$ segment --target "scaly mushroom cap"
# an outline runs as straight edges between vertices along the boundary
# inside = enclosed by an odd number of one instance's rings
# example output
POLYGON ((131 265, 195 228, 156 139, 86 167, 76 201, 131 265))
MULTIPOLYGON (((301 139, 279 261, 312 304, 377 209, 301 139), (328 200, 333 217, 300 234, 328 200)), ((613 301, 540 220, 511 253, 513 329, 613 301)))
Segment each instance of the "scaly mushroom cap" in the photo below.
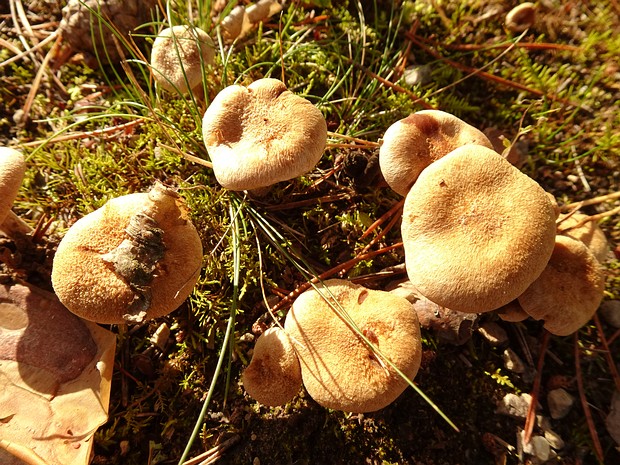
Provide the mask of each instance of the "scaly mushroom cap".
POLYGON ((594 221, 588 221, 577 227, 573 227, 589 216, 581 213, 575 213, 569 216, 561 214, 558 220, 559 226, 559 233, 565 236, 571 237, 581 241, 589 248, 600 263, 605 262, 610 254, 610 246, 604 233, 594 221))
POLYGON ((292 400, 301 389, 302 381, 300 365, 294 348, 285 331, 278 327, 271 327, 261 334, 257 340, 251 362, 243 372, 242 381, 245 389, 250 396, 261 404, 268 406, 275 406, 284 405, 292 400))
POLYGON ((553 250, 556 230, 554 206, 544 190, 533 180, 518 170, 493 150, 478 145, 467 145, 457 149, 430 165, 422 172, 406 197, 401 228, 404 246, 407 272, 413 284, 424 296, 440 305, 454 310, 476 313, 494 310, 517 298, 540 274, 545 267, 553 250))
POLYGON ((340 305, 349 317, 372 344, 410 379, 416 375, 421 361, 421 340, 418 319, 410 301, 383 291, 371 290, 344 280, 332 279, 319 286, 320 292, 313 289, 305 292, 297 298, 286 318, 285 329, 297 352, 301 366, 303 383, 310 396, 324 407, 353 412, 366 412, 379 410, 394 401, 408 385, 389 365, 372 352, 368 346, 343 320, 325 299, 331 302, 338 310, 340 305))
POLYGON ((546 268, 538 278, 519 296, 518 301, 525 312, 536 319, 545 321, 544 327, 553 334, 560 336, 565 336, 573 333, 590 320, 602 301, 605 287, 605 276, 603 268, 593 254, 583 242, 566 236, 559 235, 556 239, 555 248, 546 268))
POLYGON ((202 245, 199 235, 188 217, 186 209, 177 193, 157 183, 148 193, 134 193, 110 200, 104 206, 80 219, 69 229, 59 245, 53 262, 52 283, 57 296, 68 309, 84 319, 105 324, 135 323, 165 315, 178 308, 191 292, 197 280, 202 262, 202 245))
POLYGON ((155 81, 164 89, 173 92, 188 93, 202 83, 202 72, 205 66, 213 64, 215 52, 213 41, 207 33, 199 28, 185 25, 178 25, 161 31, 154 41, 151 56, 151 64, 155 81))
POLYGON ((294 178, 312 170, 321 158, 327 139, 327 128, 325 120, 320 110, 307 100, 288 91, 282 81, 266 78, 256 81, 247 87, 235 85, 223 89, 210 104, 203 118, 203 139, 213 164, 213 170, 218 182, 224 187, 233 190, 251 190, 269 186, 278 182, 294 178))
POLYGON ((17 150, 7 147, 0 147, 0 225, 3 223, 9 213, 20 188, 26 171, 26 164, 23 155, 17 150))
POLYGON ((396 192, 405 196, 418 177, 422 170, 435 161, 457 148, 466 144, 475 144, 493 148, 492 144, 482 132, 453 115, 439 110, 422 110, 392 124, 385 132, 379 154, 379 162, 382 173, 389 186, 396 192))

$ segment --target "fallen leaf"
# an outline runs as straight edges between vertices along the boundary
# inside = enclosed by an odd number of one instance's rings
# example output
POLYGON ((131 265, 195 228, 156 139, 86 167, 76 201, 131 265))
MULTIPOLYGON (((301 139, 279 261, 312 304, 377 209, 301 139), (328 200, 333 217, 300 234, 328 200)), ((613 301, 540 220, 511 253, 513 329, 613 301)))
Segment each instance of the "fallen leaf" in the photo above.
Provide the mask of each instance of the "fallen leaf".
POLYGON ((17 284, 0 286, 0 420, 0 463, 7 465, 21 464, 80 465, 89 463, 91 457, 92 439, 95 432, 107 419, 116 338, 114 334, 93 323, 80 319, 68 311, 57 299, 55 295, 33 287, 17 284))

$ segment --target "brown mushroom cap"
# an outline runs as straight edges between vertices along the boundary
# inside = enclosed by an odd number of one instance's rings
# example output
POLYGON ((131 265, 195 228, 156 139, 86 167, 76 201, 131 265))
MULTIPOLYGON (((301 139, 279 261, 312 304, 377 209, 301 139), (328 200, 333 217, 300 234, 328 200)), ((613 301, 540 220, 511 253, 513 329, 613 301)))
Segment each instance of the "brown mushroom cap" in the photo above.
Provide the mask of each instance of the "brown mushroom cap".
POLYGON ((26 169, 26 164, 22 153, 14 149, 7 147, 0 147, 0 226, 9 214, 14 201, 22 184, 26 169))
POLYGON ((511 322, 518 322, 526 320, 530 316, 523 309, 519 304, 518 300, 514 300, 496 310, 497 315, 504 321, 511 322))
POLYGON ((421 171, 429 165, 458 147, 467 144, 475 144, 493 148, 492 144, 482 132, 453 115, 439 110, 422 110, 392 124, 385 132, 379 154, 379 160, 381 171, 388 185, 396 192, 405 196, 418 177, 421 171))
POLYGON ((545 321, 544 327, 553 334, 560 336, 565 336, 573 333, 590 320, 603 299, 605 284, 605 275, 602 267, 591 251, 581 241, 565 236, 559 235, 556 239, 555 248, 546 268, 542 273, 518 298, 519 303, 525 312, 536 319, 545 321))
POLYGON ((267 406, 276 406, 283 405, 291 401, 300 390, 302 385, 301 368, 294 348, 285 331, 278 327, 271 327, 260 335, 256 342, 251 362, 243 372, 242 381, 245 389, 249 395, 260 403, 267 406))
POLYGON ((581 213, 575 213, 571 215, 560 215, 558 220, 559 226, 559 233, 566 236, 579 240, 585 244, 594 254, 598 261, 602 263, 606 261, 610 254, 610 247, 604 232, 600 228, 594 221, 588 221, 577 227, 573 227, 589 216, 581 213))
POLYGON ((282 81, 266 78, 256 81, 247 87, 232 85, 222 90, 211 103, 203 118, 203 138, 213 164, 213 170, 218 182, 224 187, 233 190, 247 190, 256 189, 294 178, 312 170, 321 158, 327 139, 327 128, 325 120, 320 110, 307 100, 288 91, 282 81))
POLYGON ((199 28, 185 25, 178 25, 161 31, 154 41, 151 56, 151 63, 154 78, 161 88, 171 92, 188 93, 202 83, 202 74, 204 67, 213 63, 215 53, 213 41, 207 33, 199 28))
POLYGON ((536 15, 536 8, 534 3, 530 2, 525 2, 510 10, 507 14, 505 20, 506 28, 511 31, 519 33, 524 31, 534 24, 536 15))
POLYGON ((134 193, 110 200, 104 206, 80 219, 69 229, 59 245, 53 262, 52 283, 55 291, 62 303, 72 312, 85 319, 106 324, 137 322, 166 315, 181 305, 191 292, 198 278, 202 261, 202 245, 199 235, 187 215, 186 208, 177 193, 157 183, 148 193, 134 193))
POLYGON ((467 145, 457 149, 427 167, 422 173, 406 197, 401 228, 404 246, 407 272, 414 286, 427 298, 440 305, 454 310, 476 313, 494 310, 517 298, 540 274, 545 267, 553 250, 556 230, 554 206, 544 190, 533 180, 518 170, 493 150, 478 145, 467 145))
POLYGON ((344 280, 333 279, 324 282, 319 291, 312 289, 305 292, 297 298, 286 318, 285 328, 297 352, 301 366, 303 383, 310 396, 324 407, 353 412, 366 412, 379 410, 394 401, 408 385, 388 364, 381 361, 341 318, 325 299, 333 303, 335 298, 360 330, 378 349, 386 357, 410 379, 416 375, 421 361, 421 340, 418 320, 410 302, 403 298, 384 291, 371 290, 344 280))

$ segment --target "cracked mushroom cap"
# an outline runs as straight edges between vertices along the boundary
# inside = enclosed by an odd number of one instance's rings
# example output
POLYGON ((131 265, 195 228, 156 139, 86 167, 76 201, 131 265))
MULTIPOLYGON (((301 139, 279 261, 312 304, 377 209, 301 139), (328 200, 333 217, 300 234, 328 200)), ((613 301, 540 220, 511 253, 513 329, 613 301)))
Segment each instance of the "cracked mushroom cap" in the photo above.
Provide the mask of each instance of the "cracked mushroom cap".
POLYGON ((475 144, 493 148, 492 144, 484 133, 453 115, 439 110, 422 110, 392 124, 385 132, 379 154, 379 160, 381 171, 388 185, 396 192, 405 196, 424 168, 453 150, 466 144, 475 144))
POLYGON ((421 360, 421 340, 418 319, 411 303, 404 298, 382 291, 368 289, 345 280, 331 279, 318 286, 319 291, 312 289, 305 292, 296 299, 286 318, 285 329, 297 352, 301 367, 303 383, 310 396, 324 407, 351 412, 368 412, 378 410, 390 404, 404 391, 408 384, 395 370, 373 353, 370 348, 343 320, 325 299, 333 303, 335 298, 353 322, 372 344, 410 379, 416 376, 421 360))
POLYGON ((255 81, 247 87, 233 85, 225 88, 214 99, 203 116, 203 140, 210 156, 217 181, 225 188, 233 190, 251 190, 269 186, 278 182, 292 179, 312 170, 321 158, 327 139, 327 129, 325 120, 320 110, 307 100, 290 92, 282 82, 276 79, 266 78, 255 81))
POLYGON ((204 67, 213 64, 215 53, 213 40, 207 33, 199 28, 185 25, 178 25, 161 31, 154 41, 151 54, 151 63, 154 78, 160 87, 170 92, 179 92, 186 95, 202 83, 202 75, 204 67))
POLYGON ((0 147, 0 226, 7 217, 20 188, 26 171, 26 164, 22 153, 14 149, 7 147, 0 147))
POLYGON ((266 406, 275 406, 284 405, 292 400, 300 390, 302 385, 301 371, 296 352, 285 331, 278 327, 271 327, 261 334, 257 340, 251 362, 243 372, 242 379, 245 390, 253 399, 266 406))
POLYGON ((576 226, 589 216, 581 213, 575 213, 571 215, 562 215, 558 218, 559 230, 559 234, 573 238, 581 241, 589 248, 600 263, 605 262, 610 254, 610 247, 604 232, 600 228, 594 221, 587 221, 578 226, 576 226))
POLYGON ((551 199, 537 183, 514 167, 493 150, 478 145, 467 145, 457 149, 430 165, 422 172, 406 197, 401 228, 404 246, 407 272, 414 286, 428 299, 440 305, 454 310, 477 313, 494 310, 517 298, 544 270, 554 248, 556 212, 551 199))
POLYGON ((518 301, 524 311, 535 319, 544 321, 544 327, 553 334, 560 336, 565 336, 573 333, 590 320, 598 308, 604 296, 605 282, 605 274, 603 268, 593 254, 583 242, 566 236, 558 235, 556 238, 555 247, 547 266, 539 277, 519 296, 518 301))
POLYGON ((178 308, 191 292, 198 278, 202 261, 202 245, 199 235, 188 217, 186 208, 177 192, 158 183, 147 193, 134 193, 110 200, 102 207, 78 220, 66 233, 59 245, 53 261, 52 282, 54 290, 61 301, 70 311, 87 320, 105 324, 139 323, 147 319, 162 317, 178 308))

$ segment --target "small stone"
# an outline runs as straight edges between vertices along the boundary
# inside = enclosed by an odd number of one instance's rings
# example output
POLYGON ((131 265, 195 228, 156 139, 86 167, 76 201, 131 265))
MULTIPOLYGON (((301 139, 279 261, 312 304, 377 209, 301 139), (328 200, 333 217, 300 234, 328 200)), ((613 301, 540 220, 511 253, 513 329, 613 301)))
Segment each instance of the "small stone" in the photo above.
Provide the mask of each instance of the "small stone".
POLYGON ((508 336, 505 330, 498 324, 494 322, 485 322, 478 328, 478 332, 493 346, 501 346, 507 344, 508 340, 508 336))
POLYGON ((560 419, 565 417, 570 411, 575 401, 575 398, 562 388, 558 388, 549 392, 547 396, 547 400, 550 416, 554 419, 560 419))
POLYGON ((620 301, 616 300, 602 302, 599 312, 602 318, 611 326, 615 328, 620 328, 620 301))
POLYGON ((499 402, 495 413, 511 416, 516 418, 525 419, 530 405, 532 401, 531 395, 525 393, 520 395, 509 393, 499 402))
POLYGON ((406 84, 410 86, 421 85, 427 84, 431 79, 432 68, 428 65, 416 66, 415 65, 406 68, 403 73, 403 78, 406 84))
POLYGON ((612 397, 610 409, 605 421, 607 430, 616 443, 620 448, 620 391, 615 391, 612 397))
POLYGON ((553 430, 549 429, 544 431, 544 437, 552 448, 556 450, 560 450, 564 448, 565 443, 561 437, 553 430))
POLYGON ((532 436, 527 444, 524 443, 524 437, 525 433, 524 431, 520 431, 517 438, 518 448, 523 453, 531 456, 536 459, 538 463, 543 463, 547 461, 551 458, 552 453, 550 445, 544 437, 537 435, 532 436))
POLYGON ((503 359, 505 367, 509 370, 515 373, 525 373, 525 366, 523 362, 517 354, 511 349, 507 348, 503 354, 503 359))

